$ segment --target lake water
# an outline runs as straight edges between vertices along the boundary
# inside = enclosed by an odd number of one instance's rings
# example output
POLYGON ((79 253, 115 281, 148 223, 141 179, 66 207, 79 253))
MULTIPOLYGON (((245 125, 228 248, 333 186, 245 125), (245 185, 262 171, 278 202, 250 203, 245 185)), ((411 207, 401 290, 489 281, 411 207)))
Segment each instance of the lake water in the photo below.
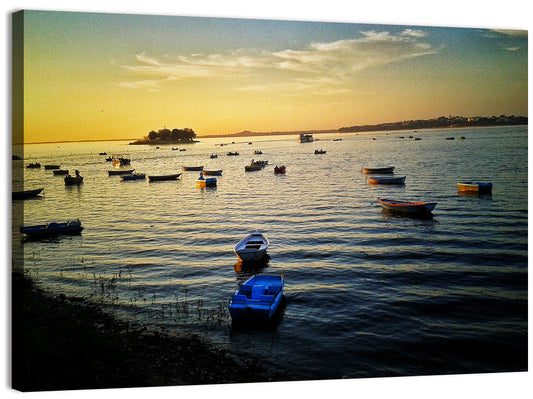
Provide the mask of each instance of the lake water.
POLYGON ((528 205, 527 126, 340 135, 318 134, 314 143, 299 144, 297 136, 201 139, 199 143, 177 146, 187 151, 173 151, 171 146, 131 146, 126 142, 73 143, 25 145, 23 161, 13 161, 13 185, 23 182, 25 189, 45 187, 42 198, 13 202, 13 259, 41 285, 51 291, 102 303, 119 317, 170 333, 192 332, 204 336, 232 352, 258 357, 264 365, 299 373, 304 378, 334 378, 514 371, 527 370, 528 205), (233 328, 227 305, 239 281, 254 273, 285 274, 285 304, 279 321, 267 329, 233 328), (181 172, 181 166, 204 165, 205 169, 223 169, 216 188, 197 188, 195 182, 200 172, 183 172, 181 180, 153 183, 146 181, 122 182, 118 176, 107 176, 112 166, 99 152, 130 154, 132 168, 149 175, 181 172), (232 250, 240 239, 258 229, 270 239, 270 262, 264 267, 243 270, 232 250), (80 235, 37 241, 22 240, 18 231, 20 224, 33 224, 79 218, 85 228, 80 235), (381 210, 377 197, 438 203, 430 220, 395 216, 381 210), (368 185, 360 167, 395 165, 395 175, 408 177, 404 186, 368 185), (32 162, 56 163, 66 170, 79 169, 85 181, 81 187, 65 187, 62 177, 54 176, 51 170, 19 168, 32 162), (492 195, 458 195, 456 183, 464 180, 489 181, 494 185, 492 195), (265 169, 255 172, 243 171, 252 158, 270 161, 265 169), (274 175, 274 165, 286 165, 287 175, 274 175), (465 140, 445 140, 450 136, 465 136, 465 140), (315 155, 314 149, 325 149, 327 154, 315 155), (227 156, 228 151, 238 151, 240 156, 227 156))

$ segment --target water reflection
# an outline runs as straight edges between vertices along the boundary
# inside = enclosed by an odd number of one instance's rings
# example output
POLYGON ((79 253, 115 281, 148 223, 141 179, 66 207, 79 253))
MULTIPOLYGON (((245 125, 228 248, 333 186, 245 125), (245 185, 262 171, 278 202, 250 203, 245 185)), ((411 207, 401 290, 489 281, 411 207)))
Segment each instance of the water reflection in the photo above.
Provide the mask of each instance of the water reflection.
POLYGON ((383 208, 382 209, 382 213, 385 217, 390 218, 404 218, 422 220, 432 220, 434 217, 433 213, 426 212, 414 213, 401 213, 390 210, 383 208))
POLYGON ((245 281, 254 275, 262 273, 267 267, 269 267, 270 256, 267 254, 261 261, 255 262, 243 262, 240 260, 234 265, 234 269, 236 274, 236 278, 239 284, 243 283, 245 281))
POLYGON ((461 196, 466 198, 471 197, 488 200, 492 200, 492 193, 481 193, 475 192, 461 191, 457 191, 457 194, 461 196))
POLYGON ((271 318, 266 320, 252 319, 233 319, 231 325, 230 338, 236 334, 239 333, 262 331, 273 333, 277 333, 277 329, 282 322, 287 304, 287 300, 284 294, 278 308, 271 318))

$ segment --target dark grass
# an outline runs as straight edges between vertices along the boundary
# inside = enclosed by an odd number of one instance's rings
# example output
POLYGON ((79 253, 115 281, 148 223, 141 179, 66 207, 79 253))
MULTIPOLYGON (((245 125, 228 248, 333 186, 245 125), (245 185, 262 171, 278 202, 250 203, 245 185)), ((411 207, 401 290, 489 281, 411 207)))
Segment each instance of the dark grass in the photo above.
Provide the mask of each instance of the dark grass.
POLYGON ((290 376, 283 372, 268 371, 258 365, 257 359, 239 359, 216 347, 194 335, 177 337, 149 331, 117 320, 95 305, 61 295, 54 297, 35 286, 32 280, 20 273, 14 272, 12 283, 12 388, 22 391, 40 391, 167 386, 297 380, 297 376, 290 376))

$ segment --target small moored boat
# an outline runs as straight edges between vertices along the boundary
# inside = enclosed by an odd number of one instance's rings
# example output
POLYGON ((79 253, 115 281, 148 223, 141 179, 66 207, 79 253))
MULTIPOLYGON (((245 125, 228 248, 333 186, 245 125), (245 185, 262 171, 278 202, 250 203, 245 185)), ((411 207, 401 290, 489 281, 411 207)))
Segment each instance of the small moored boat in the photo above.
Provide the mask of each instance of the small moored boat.
POLYGON ((177 180, 181 175, 181 173, 177 173, 179 174, 161 175, 149 175, 148 177, 150 182, 159 181, 164 181, 177 180))
POLYGON ((255 171, 262 170, 264 166, 255 164, 251 164, 249 165, 245 165, 245 171, 255 171))
POLYGON ((400 177, 383 177, 373 176, 371 177, 366 177, 368 183, 373 184, 395 184, 400 185, 405 184, 405 182, 406 176, 400 177))
POLYGON ((196 181, 197 188, 198 187, 216 187, 217 183, 217 179, 215 178, 204 178, 203 176, 203 172, 201 172, 199 177, 196 181))
POLYGON ((202 172, 204 176, 221 176, 223 170, 203 170, 202 172))
POLYGON ((75 171, 75 176, 73 176, 69 175, 65 176, 64 181, 66 186, 79 185, 83 183, 83 178, 80 174, 78 170, 75 171))
POLYGON ((71 176, 69 175, 65 177, 64 180, 66 186, 79 185, 83 183, 83 177, 81 176, 71 176))
POLYGON ((41 164, 37 162, 33 163, 31 163, 26 166, 26 168, 32 169, 35 168, 41 168, 41 164))
POLYGON ((58 169, 60 170, 53 170, 53 174, 56 175, 67 175, 69 174, 69 170, 64 170, 58 169))
POLYGON ((459 193, 460 192, 471 193, 481 193, 479 194, 487 193, 491 193, 493 184, 489 182, 461 182, 457 183, 457 185, 459 193))
POLYGON ((262 260, 266 255, 267 250, 269 246, 269 242, 267 238, 259 232, 256 231, 244 238, 235 246, 234 251, 238 258, 243 262, 253 262, 262 260))
POLYGON ((30 190, 16 191, 12 192, 12 199, 14 200, 18 200, 32 198, 37 196, 45 189, 43 188, 39 188, 37 189, 30 190))
POLYGON ((238 156, 239 154, 239 152, 228 152, 227 155, 230 156, 238 156))
POLYGON ((113 154, 110 158, 109 160, 111 160, 115 166, 130 165, 131 161, 131 160, 127 155, 117 154, 113 154))
POLYGON ((326 151, 321 149, 320 150, 316 149, 314 153, 317 154, 326 154, 326 151))
POLYGON ((109 176, 122 175, 131 174, 133 173, 135 169, 123 170, 125 169, 121 169, 117 170, 109 170, 108 172, 109 176))
POLYGON ((60 169, 60 165, 50 164, 44 166, 45 170, 49 170, 60 169))
POLYGON ((63 222, 53 222, 41 225, 23 226, 20 227, 20 232, 28 236, 35 237, 51 236, 67 234, 76 234, 80 233, 83 228, 79 219, 78 220, 63 222))
POLYGON ((255 275, 250 278, 241 285, 232 296, 229 305, 229 311, 232 319, 237 320, 249 319, 254 320, 261 320, 265 321, 271 319, 278 309, 282 299, 284 286, 284 281, 283 276, 265 275, 255 275))
POLYGON ((392 174, 394 171, 395 166, 392 166, 388 167, 382 167, 370 168, 362 167, 361 170, 363 173, 370 174, 392 174))
POLYGON ((418 214, 431 213, 438 203, 411 202, 407 201, 402 201, 387 199, 382 199, 378 197, 378 200, 384 209, 396 212, 408 214, 418 214))
POLYGON ((144 180, 146 176, 146 174, 142 173, 131 173, 133 174, 129 174, 120 176, 122 180, 123 181, 140 180, 144 180))
POLYGON ((182 169, 184 171, 202 171, 204 167, 202 166, 183 166, 182 169))

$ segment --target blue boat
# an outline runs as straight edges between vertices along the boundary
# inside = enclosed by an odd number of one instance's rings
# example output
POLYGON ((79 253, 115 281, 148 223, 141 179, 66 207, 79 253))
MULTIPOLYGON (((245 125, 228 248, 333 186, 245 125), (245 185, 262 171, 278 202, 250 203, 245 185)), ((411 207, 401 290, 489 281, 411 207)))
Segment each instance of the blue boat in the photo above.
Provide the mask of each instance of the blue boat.
POLYGON ((268 320, 272 318, 279 306, 282 300, 284 284, 283 276, 265 275, 255 275, 243 283, 232 296, 229 306, 229 311, 233 320, 251 319, 254 320, 268 320))
POLYGON ((41 225, 25 226, 20 226, 20 232, 28 236, 35 237, 55 236, 59 235, 70 234, 76 234, 80 233, 83 228, 79 219, 71 221, 63 222, 53 222, 41 225))
POLYGON ((122 180, 122 181, 137 180, 144 180, 146 176, 146 174, 142 173, 131 173, 133 174, 122 175, 120 176, 122 180))

